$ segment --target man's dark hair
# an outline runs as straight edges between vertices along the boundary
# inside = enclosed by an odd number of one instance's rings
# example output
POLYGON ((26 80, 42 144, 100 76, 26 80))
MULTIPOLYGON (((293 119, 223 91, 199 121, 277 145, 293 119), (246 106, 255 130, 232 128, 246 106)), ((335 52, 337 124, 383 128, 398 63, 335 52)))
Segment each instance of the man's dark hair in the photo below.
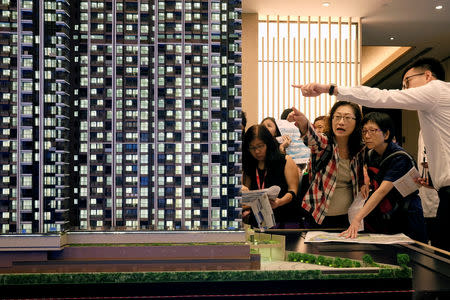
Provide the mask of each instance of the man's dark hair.
POLYGON ((280 117, 281 120, 286 120, 288 116, 293 110, 292 108, 288 108, 286 109, 282 112, 282 113, 280 117))
POLYGON ((402 79, 403 79, 406 73, 413 68, 420 69, 424 71, 429 70, 433 75, 435 77, 439 80, 445 81, 445 70, 442 65, 437 59, 429 57, 423 57, 415 61, 407 67, 405 69, 402 75, 402 79))
POLYGON ((387 133, 388 130, 389 132, 389 136, 386 140, 385 139, 386 143, 390 143, 395 135, 395 130, 393 122, 391 118, 388 114, 380 112, 371 112, 364 116, 362 120, 362 126, 363 126, 369 122, 372 122, 376 124, 380 129, 383 133, 387 133))

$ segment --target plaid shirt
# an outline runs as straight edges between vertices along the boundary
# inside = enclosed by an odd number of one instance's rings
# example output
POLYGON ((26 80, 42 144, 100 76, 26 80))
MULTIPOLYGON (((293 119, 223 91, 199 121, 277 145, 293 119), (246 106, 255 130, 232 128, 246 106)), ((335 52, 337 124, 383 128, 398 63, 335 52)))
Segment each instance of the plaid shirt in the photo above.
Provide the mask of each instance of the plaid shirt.
MULTIPOLYGON (((336 144, 332 144, 333 154, 330 160, 324 170, 320 170, 315 174, 309 173, 309 180, 312 184, 302 200, 302 207, 311 213, 316 222, 320 224, 323 222, 329 206, 329 202, 335 190, 339 160, 338 148, 336 144)), ((312 125, 308 121, 308 129, 303 138, 304 143, 311 149, 311 157, 318 161, 325 151, 329 142, 328 138, 324 135, 316 133, 312 125)), ((357 195, 359 188, 358 182, 363 183, 363 171, 362 173, 364 147, 356 156, 351 159, 350 164, 351 175, 353 191, 353 198, 357 195)), ((311 171, 311 158, 308 166, 311 171)))

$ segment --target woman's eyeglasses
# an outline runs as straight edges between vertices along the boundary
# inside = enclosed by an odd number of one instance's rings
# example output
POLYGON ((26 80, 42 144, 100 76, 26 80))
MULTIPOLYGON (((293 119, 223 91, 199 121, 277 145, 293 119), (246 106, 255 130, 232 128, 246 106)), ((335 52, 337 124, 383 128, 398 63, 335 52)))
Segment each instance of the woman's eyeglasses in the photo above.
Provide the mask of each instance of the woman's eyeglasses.
POLYGON ((334 115, 332 119, 334 120, 332 121, 338 122, 342 119, 343 120, 347 123, 351 121, 352 120, 356 120, 356 118, 350 115, 334 115))
POLYGON ((373 135, 378 131, 383 131, 380 129, 364 129, 360 132, 362 132, 363 137, 368 133, 370 134, 368 135, 373 135))
POLYGON ((253 147, 249 147, 249 151, 253 151, 252 152, 263 149, 266 145, 265 144, 261 144, 253 147))

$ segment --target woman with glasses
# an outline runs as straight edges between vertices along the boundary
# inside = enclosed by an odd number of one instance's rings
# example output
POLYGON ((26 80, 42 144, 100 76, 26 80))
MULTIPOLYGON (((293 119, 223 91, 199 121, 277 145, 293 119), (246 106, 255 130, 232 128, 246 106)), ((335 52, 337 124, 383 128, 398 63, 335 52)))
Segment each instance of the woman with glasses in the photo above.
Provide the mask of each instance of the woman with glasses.
POLYGON ((302 200, 302 207, 311 214, 314 220, 306 220, 305 227, 336 228, 345 228, 349 227, 348 214, 348 209, 359 191, 363 182, 362 161, 361 126, 362 113, 358 105, 341 100, 332 106, 328 120, 328 125, 330 129, 327 134, 318 133, 303 113, 295 109, 289 116, 288 121, 294 121, 304 139, 304 143, 311 149, 311 156, 308 170, 316 170, 315 174, 309 173, 310 186, 302 200), (313 161, 317 166, 321 160, 327 166, 317 171, 313 165, 313 161))
MULTIPOLYGON (((436 217, 439 228, 450 228, 450 120, 450 83, 445 81, 445 69, 439 60, 428 57, 421 57, 406 67, 402 76, 403 82, 403 90, 384 90, 364 86, 352 87, 345 87, 327 84, 311 83, 303 85, 293 85, 293 87, 301 88, 302 96, 307 97, 316 97, 324 93, 335 95, 337 100, 345 100, 369 107, 376 108, 391 108, 411 110, 417 110, 424 141, 427 146, 428 161, 430 177, 433 183, 433 187, 438 191, 440 201, 436 217)), ((450 241, 447 230, 439 230, 436 246, 450 252, 450 241)), ((417 182, 424 186, 430 187, 427 178, 418 178, 417 182)))
MULTIPOLYGON (((297 201, 295 201, 299 179, 296 165, 292 158, 280 153, 278 145, 276 141, 266 127, 262 125, 252 125, 246 132, 244 136, 242 149, 243 177, 243 186, 242 190, 255 190, 268 188, 275 185, 281 189, 277 198, 271 202, 278 228, 295 227, 299 227, 299 215, 300 208, 297 201)), ((256 222, 248 209, 243 211, 243 218, 250 214, 248 223, 255 226, 256 222)))
POLYGON ((393 183, 406 174, 415 164, 414 160, 398 145, 392 142, 394 131, 392 119, 386 113, 372 112, 365 116, 362 122, 362 137, 368 149, 365 159, 372 190, 369 198, 363 207, 356 215, 347 230, 343 231, 341 235, 352 238, 356 237, 361 222, 364 218, 364 229, 369 232, 384 233, 403 233, 418 241, 427 242, 425 223, 421 202, 417 191, 403 197, 395 187, 393 183))

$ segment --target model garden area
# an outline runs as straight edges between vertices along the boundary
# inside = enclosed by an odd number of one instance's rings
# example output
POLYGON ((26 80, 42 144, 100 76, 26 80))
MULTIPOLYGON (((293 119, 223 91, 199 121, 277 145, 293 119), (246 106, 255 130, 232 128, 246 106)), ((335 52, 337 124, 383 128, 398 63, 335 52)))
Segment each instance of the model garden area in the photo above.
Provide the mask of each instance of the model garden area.
MULTIPOLYGON (((361 260, 285 251, 285 241, 283 236, 260 233, 245 236, 248 241, 240 243, 236 242, 231 243, 221 242, 195 243, 109 244, 78 244, 66 245, 64 251, 65 255, 53 256, 53 261, 63 261, 67 264, 79 263, 84 260, 95 268, 87 268, 88 272, 81 272, 66 267, 57 272, 43 272, 43 265, 30 267, 28 272, 0 274, 0 285, 60 284, 133 283, 228 281, 300 280, 320 279, 379 278, 411 278, 412 274, 411 270, 408 266, 409 256, 405 254, 397 254, 398 265, 381 264, 374 262, 371 256, 367 254, 363 256, 361 260), (101 254, 103 263, 107 261, 110 265, 109 271, 96 272, 100 267, 95 265, 99 260, 101 254), (124 261, 128 263, 129 271, 114 272, 116 263, 122 265, 124 261), (130 266, 136 263, 139 258, 141 267, 150 260, 148 272, 130 266), (253 262, 245 268, 240 262, 245 255, 253 258, 253 262), (232 259, 234 264, 226 264, 227 259, 232 259)), ((49 263, 52 255, 49 255, 49 263)))

